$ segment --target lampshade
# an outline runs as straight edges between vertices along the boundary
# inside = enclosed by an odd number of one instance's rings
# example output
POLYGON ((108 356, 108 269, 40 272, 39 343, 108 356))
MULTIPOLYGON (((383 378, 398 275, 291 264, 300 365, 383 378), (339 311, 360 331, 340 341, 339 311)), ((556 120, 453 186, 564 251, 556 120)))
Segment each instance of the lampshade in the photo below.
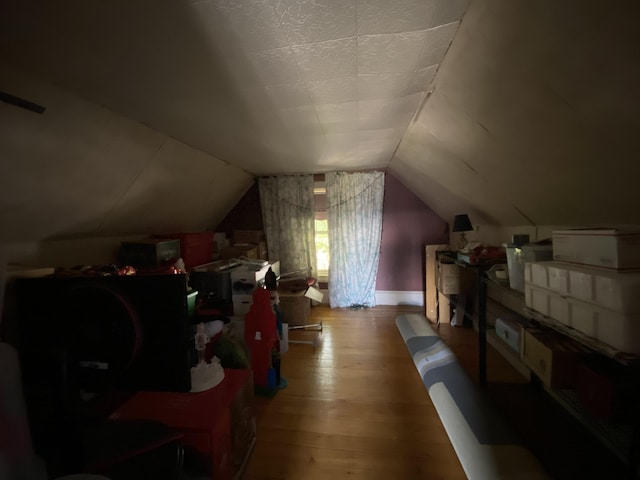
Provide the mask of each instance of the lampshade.
POLYGON ((461 232, 472 231, 473 229, 472 225, 469 218, 467 214, 461 214, 459 215, 455 215, 454 220, 452 232, 461 232))

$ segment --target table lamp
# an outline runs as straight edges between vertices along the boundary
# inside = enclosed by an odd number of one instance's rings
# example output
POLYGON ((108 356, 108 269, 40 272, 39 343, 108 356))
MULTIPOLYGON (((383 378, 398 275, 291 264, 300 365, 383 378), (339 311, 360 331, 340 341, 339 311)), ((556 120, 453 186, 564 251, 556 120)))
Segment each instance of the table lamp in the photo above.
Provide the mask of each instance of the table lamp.
POLYGON ((452 232, 460 232, 458 247, 460 251, 465 251, 469 243, 465 235, 465 231, 472 231, 473 227, 467 214, 462 214, 458 215, 455 215, 453 225, 452 232))

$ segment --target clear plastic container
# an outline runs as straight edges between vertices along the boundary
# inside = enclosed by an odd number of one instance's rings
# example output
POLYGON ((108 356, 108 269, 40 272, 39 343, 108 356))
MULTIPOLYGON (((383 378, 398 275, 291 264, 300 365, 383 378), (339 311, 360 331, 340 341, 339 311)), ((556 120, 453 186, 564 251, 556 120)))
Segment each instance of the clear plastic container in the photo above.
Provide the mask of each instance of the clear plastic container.
POLYGON ((522 249, 514 244, 504 244, 507 257, 507 263, 508 267, 510 288, 524 293, 524 288, 525 280, 524 276, 525 268, 525 262, 522 249))

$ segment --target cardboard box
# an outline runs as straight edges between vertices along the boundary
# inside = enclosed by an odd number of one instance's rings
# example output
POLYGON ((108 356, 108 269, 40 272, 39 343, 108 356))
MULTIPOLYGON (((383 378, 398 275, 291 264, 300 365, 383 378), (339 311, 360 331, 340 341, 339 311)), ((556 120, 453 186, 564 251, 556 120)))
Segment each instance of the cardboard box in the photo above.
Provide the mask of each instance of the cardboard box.
POLYGON ((437 307, 438 315, 437 319, 439 323, 446 324, 451 324, 451 305, 448 297, 439 291, 438 296, 438 303, 437 307))
POLYGON ((473 273, 470 271, 458 265, 451 263, 440 263, 438 269, 437 274, 438 290, 445 295, 467 293, 473 282, 473 273))
POLYGON ((311 306, 311 299, 305 295, 307 290, 301 290, 297 292, 278 291, 279 297, 279 308, 282 315, 282 322, 287 323, 292 326, 308 325, 309 321, 311 306))
POLYGON ((231 274, 232 294, 244 294, 252 292, 256 288, 263 283, 266 273, 271 265, 268 264, 261 267, 257 265, 243 265, 237 268, 231 270, 231 274))
POLYGON ((444 250, 448 249, 448 245, 444 244, 436 244, 434 245, 426 245, 425 250, 426 263, 425 268, 425 295, 426 299, 425 304, 425 315, 430 322, 435 323, 438 315, 436 310, 437 300, 436 277, 436 264, 437 266, 436 252, 440 250, 444 250))
POLYGON ((263 230, 233 230, 233 237, 234 243, 245 244, 257 244, 260 242, 265 240, 265 235, 263 230))
POLYGON ((257 250, 258 250, 257 254, 259 259, 264 259, 264 260, 268 259, 268 255, 267 246, 265 241, 261 241, 257 243, 257 250))
POLYGON ((230 259, 244 257, 252 259, 258 259, 258 250, 255 245, 241 244, 235 244, 235 245, 224 248, 220 250, 219 254, 221 259, 230 259))
POLYGON ((553 260, 616 269, 640 269, 640 230, 621 227, 619 228, 558 230, 552 233, 553 249, 553 260))
POLYGON ((585 348, 568 338, 549 330, 527 329, 524 332, 521 355, 521 359, 544 384, 552 388, 574 388, 576 366, 580 355, 586 352, 585 348))

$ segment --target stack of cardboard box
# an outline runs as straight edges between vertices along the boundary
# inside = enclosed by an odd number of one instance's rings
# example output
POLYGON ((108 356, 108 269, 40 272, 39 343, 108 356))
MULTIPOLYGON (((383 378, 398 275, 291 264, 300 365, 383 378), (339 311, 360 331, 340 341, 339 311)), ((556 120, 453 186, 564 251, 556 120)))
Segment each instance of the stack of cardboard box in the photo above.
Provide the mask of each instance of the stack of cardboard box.
POLYGON ((268 256, 264 232, 261 230, 234 230, 231 245, 222 248, 218 251, 220 259, 237 258, 243 257, 253 259, 262 259, 266 260, 268 256))

